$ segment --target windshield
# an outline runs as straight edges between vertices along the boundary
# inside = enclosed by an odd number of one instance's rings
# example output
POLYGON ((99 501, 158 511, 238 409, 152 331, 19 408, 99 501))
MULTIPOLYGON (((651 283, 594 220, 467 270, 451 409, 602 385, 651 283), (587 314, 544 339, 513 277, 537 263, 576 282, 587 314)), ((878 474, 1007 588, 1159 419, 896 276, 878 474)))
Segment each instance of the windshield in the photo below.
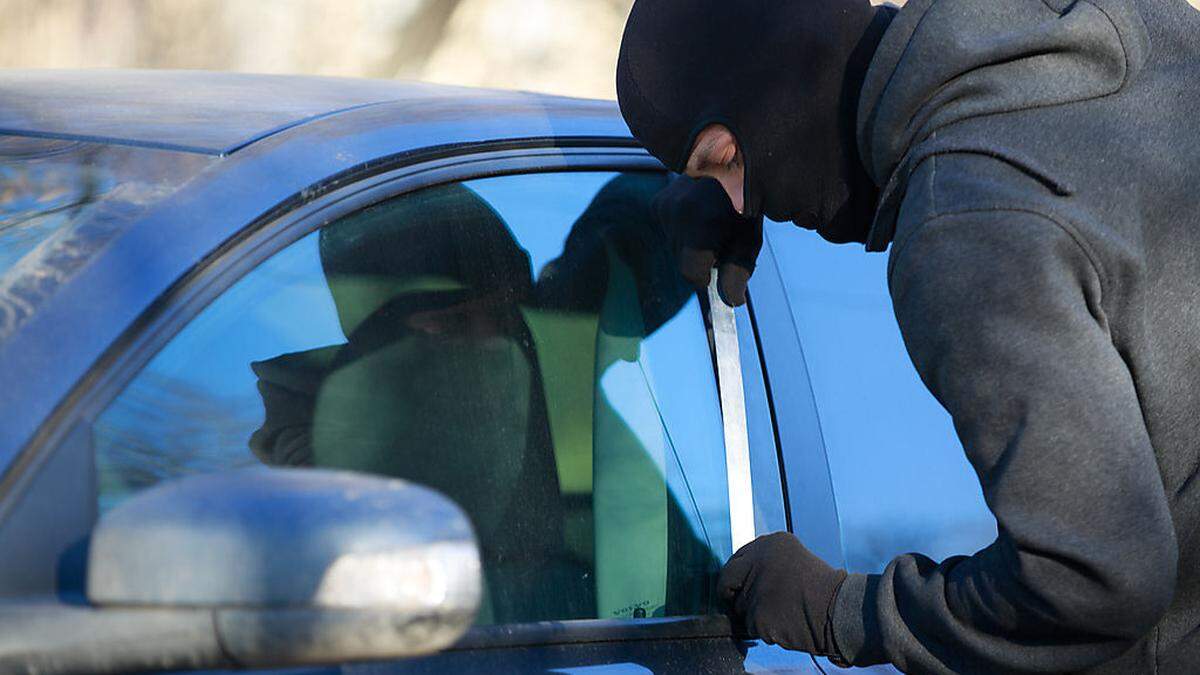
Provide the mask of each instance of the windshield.
POLYGON ((216 159, 212 156, 63 140, 0 136, 0 277, 9 271, 39 246, 56 234, 68 231, 89 219, 101 204, 131 211, 151 204, 174 192, 188 178, 216 159))

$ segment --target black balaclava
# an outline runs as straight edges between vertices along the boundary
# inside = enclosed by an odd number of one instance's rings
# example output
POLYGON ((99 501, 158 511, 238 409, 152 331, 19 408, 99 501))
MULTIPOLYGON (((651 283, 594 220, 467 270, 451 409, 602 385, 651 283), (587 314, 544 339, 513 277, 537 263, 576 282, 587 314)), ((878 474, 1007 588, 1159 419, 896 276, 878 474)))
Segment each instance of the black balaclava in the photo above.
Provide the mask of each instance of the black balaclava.
POLYGON ((814 229, 831 242, 864 241, 879 193, 861 165, 855 138, 855 123, 860 89, 873 53, 895 11, 871 6, 868 0, 636 0, 625 29, 617 69, 617 90, 621 111, 633 134, 670 169, 682 173, 698 132, 711 123, 729 127, 742 151, 745 167, 745 215, 760 215, 814 229))

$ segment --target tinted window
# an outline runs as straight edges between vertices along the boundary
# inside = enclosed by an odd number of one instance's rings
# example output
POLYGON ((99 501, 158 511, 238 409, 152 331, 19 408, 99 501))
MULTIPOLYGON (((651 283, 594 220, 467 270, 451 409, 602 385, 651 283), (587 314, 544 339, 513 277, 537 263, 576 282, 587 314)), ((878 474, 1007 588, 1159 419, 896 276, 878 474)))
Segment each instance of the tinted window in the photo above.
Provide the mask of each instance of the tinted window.
POLYGON ((706 612, 716 562, 729 554, 728 508, 718 398, 699 300, 677 275, 648 216, 649 200, 665 180, 657 174, 570 173, 500 177, 431 188, 388 201, 332 223, 275 255, 220 296, 157 355, 95 423, 95 438, 102 510, 163 479, 259 463, 349 469, 401 477, 437 488, 457 501, 472 519, 481 544, 488 590, 480 622, 657 616, 706 612))
MULTIPOLYGON (((855 571, 878 572, 897 554, 916 550, 939 559, 956 553, 972 553, 995 539, 995 522, 985 505, 977 479, 963 453, 948 415, 921 383, 903 345, 893 313, 886 281, 886 255, 866 254, 860 246, 833 246, 812 232, 784 224, 768 224, 768 243, 786 288, 790 311, 804 352, 831 475, 846 562, 855 571)), ((789 452, 821 452, 820 448, 791 448, 789 452)))

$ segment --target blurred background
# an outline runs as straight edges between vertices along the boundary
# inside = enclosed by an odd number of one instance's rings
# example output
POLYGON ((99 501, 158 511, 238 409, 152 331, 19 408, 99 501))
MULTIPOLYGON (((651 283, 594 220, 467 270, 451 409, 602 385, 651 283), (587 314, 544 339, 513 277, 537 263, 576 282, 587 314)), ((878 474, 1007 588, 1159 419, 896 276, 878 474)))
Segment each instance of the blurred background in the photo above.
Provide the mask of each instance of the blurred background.
POLYGON ((621 31, 633 0, 0 0, 0 68, 78 68, 82 67, 179 68, 427 80, 435 82, 512 88, 591 97, 614 98, 613 75, 621 31))
MULTIPOLYGON (((579 96, 613 98, 615 62, 623 25, 633 0, 0 0, 0 68, 76 68, 85 67, 178 68, 426 80, 443 83, 512 88, 579 96)), ((1199 8, 1200 0, 1187 0, 1199 8)))

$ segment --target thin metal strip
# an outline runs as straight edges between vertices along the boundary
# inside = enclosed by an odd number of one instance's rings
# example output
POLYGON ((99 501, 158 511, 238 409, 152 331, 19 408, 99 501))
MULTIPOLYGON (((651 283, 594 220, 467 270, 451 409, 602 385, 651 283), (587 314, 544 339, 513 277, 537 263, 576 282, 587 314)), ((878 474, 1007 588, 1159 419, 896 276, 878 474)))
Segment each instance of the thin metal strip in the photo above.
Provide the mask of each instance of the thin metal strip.
POLYGON ((732 546, 735 551, 755 538, 752 484, 746 414, 735 313, 720 297, 717 285, 717 275, 714 269, 708 289, 708 294, 717 366, 718 381, 722 412, 727 472, 732 546))

